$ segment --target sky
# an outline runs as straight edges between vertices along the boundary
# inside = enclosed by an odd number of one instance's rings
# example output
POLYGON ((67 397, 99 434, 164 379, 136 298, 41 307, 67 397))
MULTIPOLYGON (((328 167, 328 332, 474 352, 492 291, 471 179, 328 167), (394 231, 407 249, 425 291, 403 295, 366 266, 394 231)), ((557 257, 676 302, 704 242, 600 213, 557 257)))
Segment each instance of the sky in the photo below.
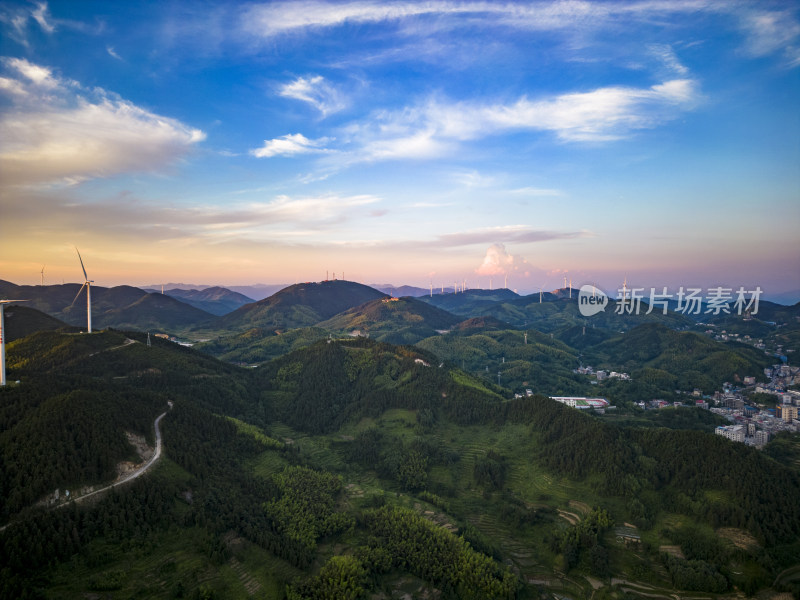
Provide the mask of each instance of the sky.
POLYGON ((622 286, 760 286, 768 295, 800 288, 800 2, 681 0, 522 2, 449 1, 257 2, 141 1, 137 2, 11 1, 0 3, 0 278, 24 285, 62 283, 83 281, 76 246, 95 285, 144 285, 170 281, 227 285, 316 281, 332 276, 367 283, 510 288, 524 293, 592 282, 608 290, 622 286))

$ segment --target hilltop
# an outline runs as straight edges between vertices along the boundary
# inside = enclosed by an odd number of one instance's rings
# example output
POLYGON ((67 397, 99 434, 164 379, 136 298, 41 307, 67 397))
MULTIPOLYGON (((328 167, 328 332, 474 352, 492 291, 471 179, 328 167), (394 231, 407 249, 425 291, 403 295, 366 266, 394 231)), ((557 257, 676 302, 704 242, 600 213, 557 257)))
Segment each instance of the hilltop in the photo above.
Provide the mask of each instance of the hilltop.
POLYGON ((256 303, 246 305, 214 321, 212 327, 218 330, 242 330, 257 327, 269 327, 283 330, 298 327, 312 326, 339 313, 369 301, 387 296, 373 288, 354 282, 334 280, 321 282, 311 282, 293 285, 283 289, 269 297, 256 303))
POLYGON ((376 340, 400 344, 412 344, 431 335, 436 335, 437 331, 448 330, 459 322, 459 318, 445 311, 410 297, 403 298, 380 298, 350 309, 316 325, 321 328, 353 335, 364 335, 376 340))

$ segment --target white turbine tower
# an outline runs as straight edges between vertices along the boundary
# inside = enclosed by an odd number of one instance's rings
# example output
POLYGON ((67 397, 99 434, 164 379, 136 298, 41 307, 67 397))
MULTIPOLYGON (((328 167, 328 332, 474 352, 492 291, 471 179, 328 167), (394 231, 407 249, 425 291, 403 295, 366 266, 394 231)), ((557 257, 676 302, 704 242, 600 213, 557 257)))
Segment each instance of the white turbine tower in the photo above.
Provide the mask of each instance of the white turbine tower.
POLYGON ((44 286, 44 275, 45 265, 43 265, 40 274, 41 272, 41 285, 44 286))
POLYGON ((4 386, 6 382, 5 355, 5 342, 4 319, 4 311, 5 305, 14 302, 25 302, 29 300, 0 300, 0 386, 4 386))
POLYGON ((87 293, 87 332, 92 333, 91 303, 91 295, 90 290, 93 280, 89 280, 78 249, 76 249, 81 265, 85 279, 84 283, 79 290, 71 306, 75 303, 85 286, 87 293))

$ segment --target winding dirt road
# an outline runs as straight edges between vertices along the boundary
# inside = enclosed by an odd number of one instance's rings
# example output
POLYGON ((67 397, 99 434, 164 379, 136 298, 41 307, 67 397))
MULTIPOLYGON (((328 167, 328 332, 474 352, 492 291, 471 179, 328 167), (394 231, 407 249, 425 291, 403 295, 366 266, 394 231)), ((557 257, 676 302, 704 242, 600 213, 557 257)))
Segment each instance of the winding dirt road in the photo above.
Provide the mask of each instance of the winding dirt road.
MULTIPOLYGON (((169 412, 167 410, 155 419, 154 423, 155 439, 156 443, 155 450, 151 458, 143 465, 124 477, 110 484, 79 497, 72 497, 69 502, 65 502, 52 507, 52 509, 57 509, 65 506, 69 506, 72 502, 79 503, 86 499, 109 490, 110 489, 127 483, 139 477, 149 470, 160 458, 162 451, 162 440, 160 426, 161 419, 169 412)), ((0 532, 4 531, 11 523, 8 523, 0 528, 0 532)), ((173 408, 173 402, 168 402, 169 409, 173 408)))
MULTIPOLYGON (((154 424, 156 446, 153 456, 142 466, 124 477, 106 486, 79 497, 73 498, 74 502, 79 503, 88 498, 106 491, 114 487, 122 485, 131 481, 139 477, 146 472, 159 460, 162 450, 162 440, 159 426, 162 418, 169 412, 167 410, 155 419, 154 424)), ((169 402, 170 410, 173 403, 169 402)), ((63 506, 68 504, 58 505, 63 506)))

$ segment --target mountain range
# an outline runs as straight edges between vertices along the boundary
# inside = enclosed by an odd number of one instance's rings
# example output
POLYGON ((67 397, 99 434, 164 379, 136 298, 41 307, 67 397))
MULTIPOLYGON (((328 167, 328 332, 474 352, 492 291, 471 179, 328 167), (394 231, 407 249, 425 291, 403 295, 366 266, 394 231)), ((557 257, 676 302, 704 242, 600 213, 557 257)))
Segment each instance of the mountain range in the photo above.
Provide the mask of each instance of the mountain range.
MULTIPOLYGON (((93 328, 101 329, 107 327, 142 330, 158 329, 171 330, 190 326, 211 319, 213 315, 166 295, 150 293, 131 286, 118 286, 110 288, 91 286, 92 321, 93 328)), ((70 325, 86 327, 87 321, 86 290, 79 284, 70 284, 43 286, 19 286, 0 279, 0 296, 9 299, 29 299, 28 305, 59 319, 70 325)))
MULTIPOLYGON (((221 316, 229 313, 246 304, 256 302, 252 298, 219 286, 201 288, 199 289, 192 288, 190 289, 172 288, 164 290, 164 294, 180 300, 185 303, 216 316, 221 316)), ((144 289, 150 293, 159 293, 159 289, 144 289)))

